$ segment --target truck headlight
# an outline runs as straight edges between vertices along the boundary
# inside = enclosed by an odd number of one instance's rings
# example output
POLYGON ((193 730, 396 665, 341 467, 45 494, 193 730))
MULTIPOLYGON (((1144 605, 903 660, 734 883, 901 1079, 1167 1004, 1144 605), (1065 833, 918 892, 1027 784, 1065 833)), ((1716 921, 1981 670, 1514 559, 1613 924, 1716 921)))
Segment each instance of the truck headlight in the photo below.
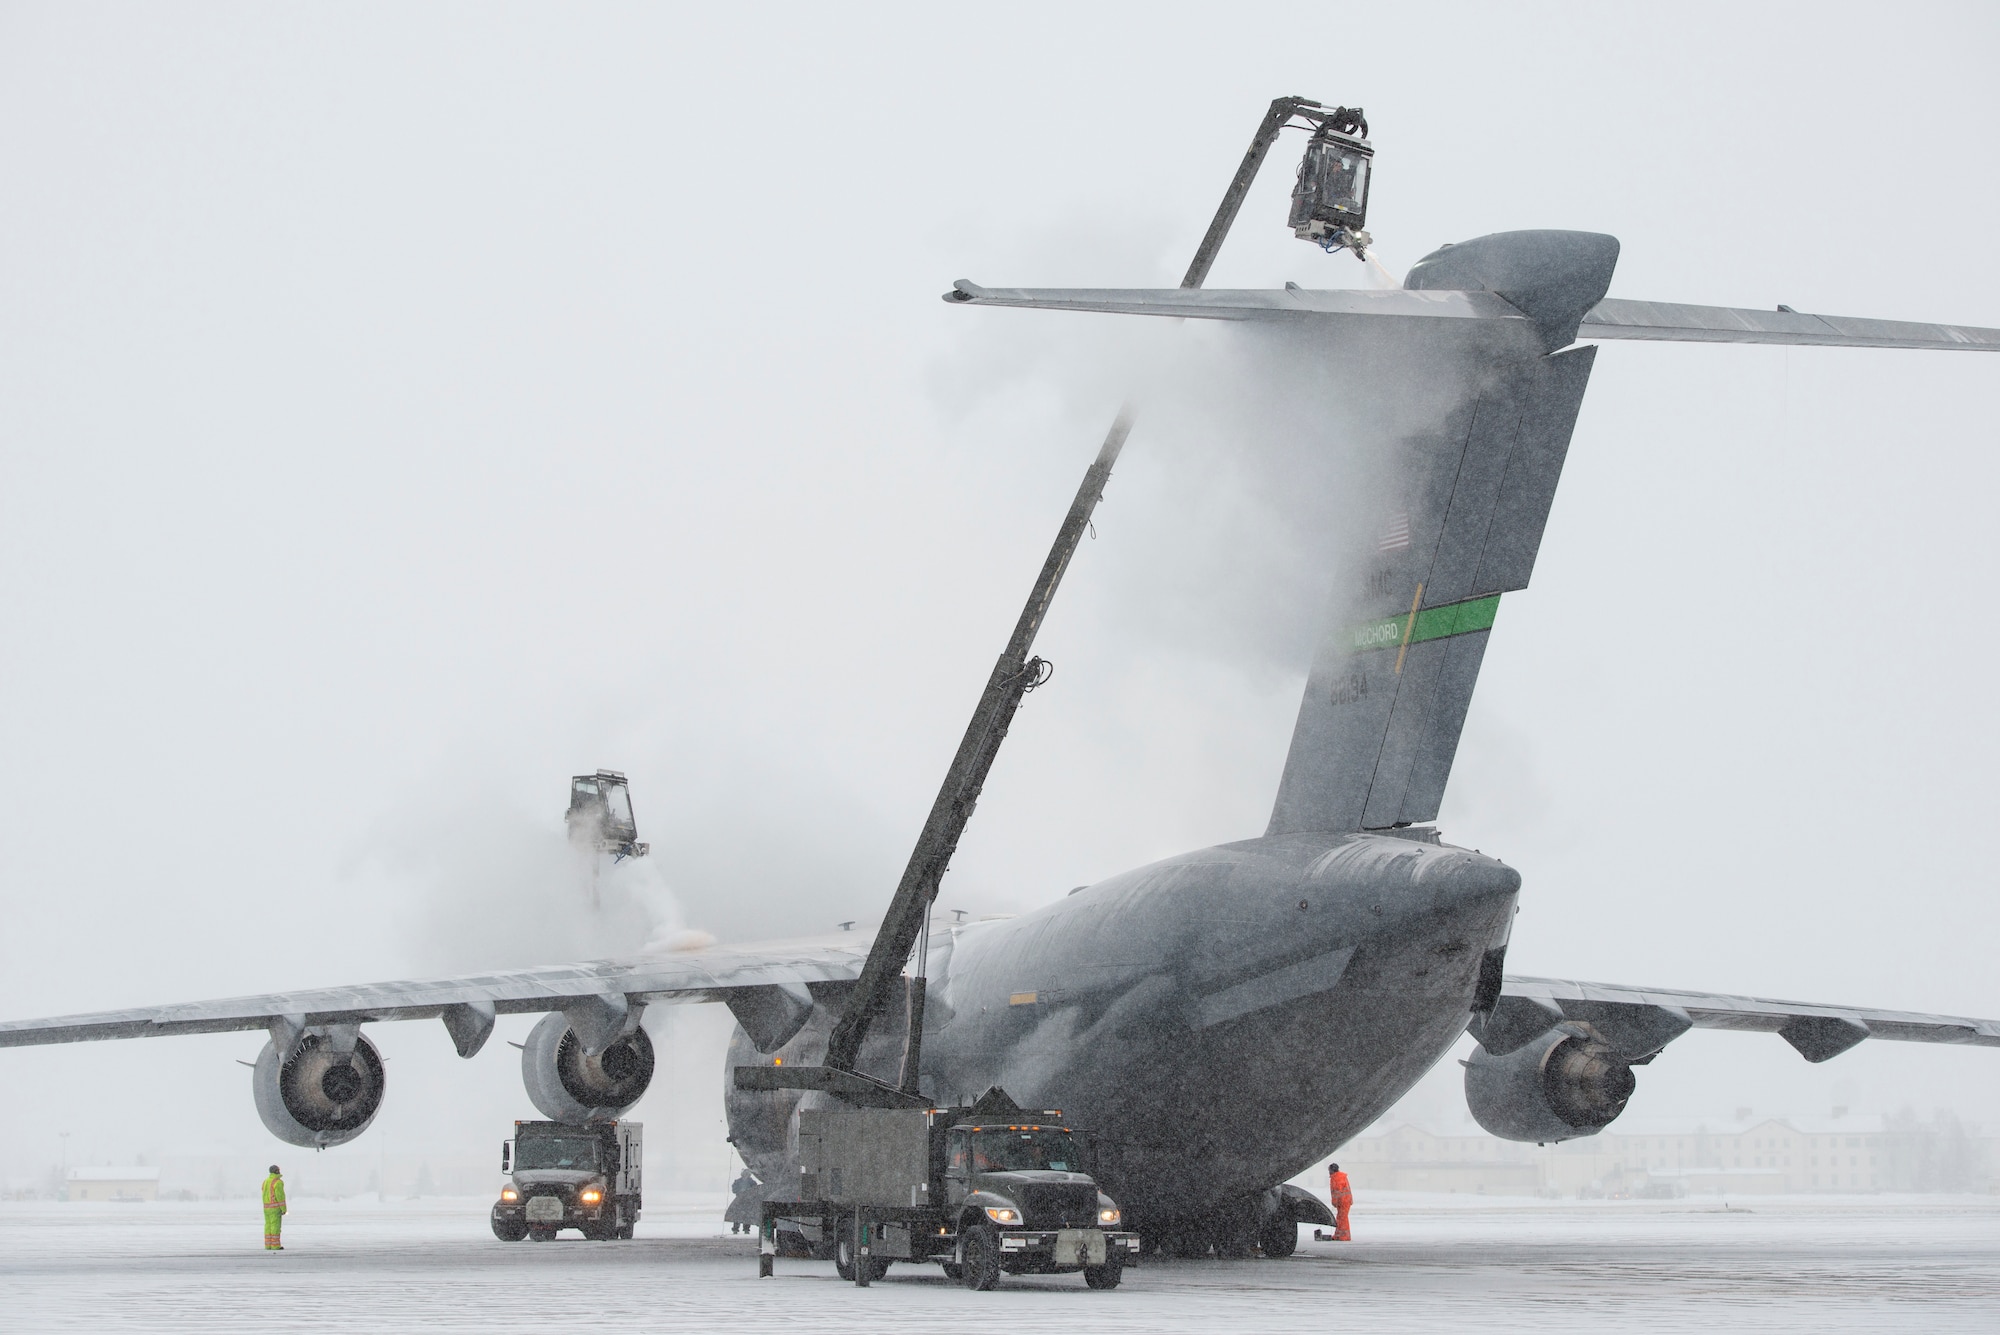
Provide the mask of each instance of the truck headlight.
POLYGON ((518 1200, 518 1191, 514 1188, 510 1186, 503 1188, 501 1195, 501 1200, 507 1202, 512 1202, 518 1200))
POLYGON ((985 1214, 994 1222, 1004 1224, 1011 1224, 1019 1222, 1020 1217, 1017 1211, 1011 1208, 1003 1207, 985 1207, 985 1214))
POLYGON ((580 1197, 581 1202, 587 1205, 598 1203, 602 1198, 602 1192, 598 1189, 591 1186, 582 1190, 580 1197))
POLYGON ((1121 1220, 1121 1211, 1116 1207, 1100 1209, 1098 1213, 1098 1220, 1101 1225, 1117 1225, 1121 1220))

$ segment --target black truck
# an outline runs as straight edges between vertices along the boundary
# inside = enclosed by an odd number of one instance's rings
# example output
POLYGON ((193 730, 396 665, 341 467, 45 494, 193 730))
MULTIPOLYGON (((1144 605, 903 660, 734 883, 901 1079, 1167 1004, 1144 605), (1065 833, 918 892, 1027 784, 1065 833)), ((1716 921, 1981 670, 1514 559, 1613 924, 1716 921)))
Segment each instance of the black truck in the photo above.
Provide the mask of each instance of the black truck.
POLYGON ((801 1109, 799 1116, 800 1202, 765 1201, 761 1211, 759 1275, 770 1276, 779 1253, 833 1259, 840 1278, 864 1285, 884 1275, 892 1262, 940 1263, 947 1276, 975 1290, 992 1290, 1002 1274, 1081 1273, 1089 1288, 1115 1289, 1138 1249, 1138 1234, 1121 1230, 1121 1210, 1088 1173, 1089 1141, 1056 1110, 1025 1111, 994 1090, 972 1107, 930 1110, 851 1108, 801 1109))
POLYGON ((516 1121, 514 1139, 503 1143, 501 1168, 508 1178, 490 1215, 493 1231, 502 1241, 552 1240, 562 1228, 578 1229, 587 1240, 631 1239, 641 1208, 642 1126, 638 1122, 605 1120, 586 1123, 516 1121))

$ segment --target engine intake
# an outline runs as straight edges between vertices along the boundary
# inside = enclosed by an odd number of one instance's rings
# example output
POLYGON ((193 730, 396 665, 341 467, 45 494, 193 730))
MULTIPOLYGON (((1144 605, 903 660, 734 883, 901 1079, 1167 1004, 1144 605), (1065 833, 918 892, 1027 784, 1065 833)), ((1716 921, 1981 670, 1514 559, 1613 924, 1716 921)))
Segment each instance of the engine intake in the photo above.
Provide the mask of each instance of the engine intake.
POLYGON ((271 1133, 285 1142, 303 1147, 322 1148, 346 1143, 363 1133, 380 1109, 385 1089, 385 1066, 375 1047, 354 1029, 331 1028, 306 1030, 287 1055, 281 1054, 275 1040, 268 1041, 258 1057, 253 1074, 253 1091, 259 1116, 271 1133))
POLYGON ((1509 1140, 1544 1143, 1595 1134, 1621 1114, 1637 1085, 1630 1062, 1599 1038, 1563 1025, 1500 1057, 1477 1047, 1466 1064, 1465 1087, 1468 1106, 1476 1121, 1490 1133, 1509 1140))
POLYGON ((636 1027, 630 1033, 613 1041, 598 1055, 587 1055, 584 1045, 561 1012, 551 1012, 535 1026, 522 1050, 523 1081, 530 1099, 545 1116, 554 1121, 577 1122, 619 1116, 643 1096, 655 1071, 655 1051, 645 1029, 636 1027))

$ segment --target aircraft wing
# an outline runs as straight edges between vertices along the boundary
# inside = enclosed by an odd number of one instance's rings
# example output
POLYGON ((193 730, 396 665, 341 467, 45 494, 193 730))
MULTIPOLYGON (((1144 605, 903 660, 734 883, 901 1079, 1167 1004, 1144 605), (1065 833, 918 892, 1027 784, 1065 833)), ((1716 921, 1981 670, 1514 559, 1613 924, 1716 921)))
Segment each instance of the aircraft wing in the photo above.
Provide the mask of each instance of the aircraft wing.
POLYGON ((1511 1052, 1552 1027, 1565 1022, 1587 1024, 1630 1059, 1645 1059, 1692 1027, 1777 1033, 1811 1062, 1825 1061, 1868 1038, 2000 1047, 2000 1021, 1669 989, 1648 988, 1555 979, 1507 976, 1498 1003, 1487 1017, 1475 1019, 1469 1028, 1495 1056, 1511 1052))
MULTIPOLYGON (((1087 289, 986 288, 961 279, 944 298, 954 303, 1237 321, 1345 321, 1371 317, 1451 321, 1531 322, 1527 315, 1496 293, 1481 291, 1412 290, 1307 290, 1291 285, 1279 290, 1087 289)), ((1896 321, 1605 298, 1583 314, 1578 339, 1751 343, 1820 346, 2000 351, 2000 329, 1896 321)))
POLYGON ((0 1048, 108 1039, 271 1029, 275 1031, 389 1020, 444 1018, 463 1055, 482 1042, 495 1014, 568 1010, 610 1000, 617 1009, 653 1001, 724 1001, 741 1015, 809 1007, 811 985, 851 981, 858 976, 867 948, 867 935, 843 933, 835 937, 678 952, 630 960, 609 960, 492 972, 434 981, 397 981, 0 1023, 0 1048))

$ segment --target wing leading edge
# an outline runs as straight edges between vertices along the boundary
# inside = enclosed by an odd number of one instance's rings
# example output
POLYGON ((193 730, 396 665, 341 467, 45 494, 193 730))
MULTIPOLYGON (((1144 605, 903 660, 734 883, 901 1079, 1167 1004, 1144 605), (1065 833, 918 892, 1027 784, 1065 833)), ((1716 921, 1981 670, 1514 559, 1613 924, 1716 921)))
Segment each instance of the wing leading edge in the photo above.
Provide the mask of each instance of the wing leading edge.
POLYGON ((110 1039, 355 1024, 373 1021, 443 1018, 457 1040, 456 1018, 474 1011, 486 1015, 556 1011, 615 997, 632 1007, 650 1002, 724 1001, 734 1009, 754 1005, 758 991, 781 991, 797 997, 812 985, 851 982, 858 974, 866 946, 846 939, 806 940, 703 950, 630 960, 611 960, 493 972, 442 980, 389 982, 0 1023, 0 1048, 110 1039))
POLYGON ((1508 976, 1492 1013, 1474 1019, 1469 1029, 1493 1055, 1506 1055, 1560 1023, 1588 1024, 1628 1058, 1645 1059, 1691 1028, 1777 1033, 1811 1062, 1824 1062, 1870 1037, 1904 1041, 2000 1047, 2000 1021, 1671 989, 1647 988, 1556 979, 1508 976))

